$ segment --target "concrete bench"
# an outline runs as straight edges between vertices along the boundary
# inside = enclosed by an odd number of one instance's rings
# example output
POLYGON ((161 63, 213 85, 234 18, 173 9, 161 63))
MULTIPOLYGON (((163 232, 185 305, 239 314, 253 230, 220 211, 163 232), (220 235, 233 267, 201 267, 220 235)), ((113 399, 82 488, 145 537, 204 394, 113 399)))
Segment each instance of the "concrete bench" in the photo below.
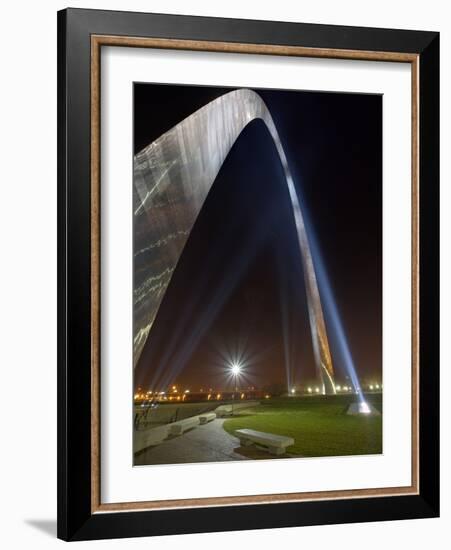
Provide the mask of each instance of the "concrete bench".
POLYGON ((186 431, 199 425, 199 419, 198 415, 193 417, 190 417, 173 423, 169 425, 169 435, 180 435, 186 431))
POLYGON ((146 429, 138 431, 134 430, 134 452, 140 451, 148 447, 157 445, 167 438, 169 434, 169 425, 162 425, 164 426, 153 427, 155 428, 146 429))
POLYGON ((216 412, 217 417, 222 417, 230 415, 232 411, 232 406, 230 405, 221 405, 215 409, 215 414, 216 412))
POLYGON ((233 408, 231 403, 225 404, 218 406, 215 410, 217 417, 223 417, 228 416, 232 413, 232 409, 235 412, 245 409, 253 407, 260 403, 257 401, 237 401, 233 404, 233 408))
POLYGON ((212 412, 208 413, 205 413, 199 416, 200 424, 202 425, 214 420, 215 418, 216 420, 216 413, 212 412))
POLYGON ((248 446, 252 444, 256 444, 263 447, 268 450, 270 454, 279 455, 286 453, 286 448, 294 444, 294 439, 290 437, 252 430, 250 429, 239 429, 234 432, 240 441, 241 445, 248 446))

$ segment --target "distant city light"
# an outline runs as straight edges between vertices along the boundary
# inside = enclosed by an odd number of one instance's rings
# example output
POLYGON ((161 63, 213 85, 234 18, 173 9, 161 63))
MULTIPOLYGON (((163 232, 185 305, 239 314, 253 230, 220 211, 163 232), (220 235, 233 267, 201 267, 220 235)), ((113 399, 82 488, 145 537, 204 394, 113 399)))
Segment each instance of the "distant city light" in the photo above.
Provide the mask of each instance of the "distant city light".
POLYGON ((376 384, 375 388, 376 386, 376 389, 379 389, 380 388, 379 384, 376 384))
POLYGON ((375 389, 374 388, 373 385, 370 385, 369 388, 371 390, 375 389))
POLYGON ((295 388, 292 388, 291 391, 292 394, 295 394, 296 391, 295 388))
POLYGON ((267 399, 271 398, 270 397, 270 395, 266 394, 265 397, 267 399))
POLYGON ((308 387, 308 393, 312 393, 312 388, 310 387, 308 387))
POLYGON ((190 393, 190 390, 188 389, 186 389, 184 393, 186 394, 190 393))
POLYGON ((320 391, 319 387, 316 387, 315 390, 316 393, 319 393, 320 391))
POLYGON ((343 391, 348 391, 348 387, 347 386, 343 386, 343 391))
POLYGON ((340 391, 341 390, 341 386, 339 385, 337 385, 336 388, 337 391, 340 391))

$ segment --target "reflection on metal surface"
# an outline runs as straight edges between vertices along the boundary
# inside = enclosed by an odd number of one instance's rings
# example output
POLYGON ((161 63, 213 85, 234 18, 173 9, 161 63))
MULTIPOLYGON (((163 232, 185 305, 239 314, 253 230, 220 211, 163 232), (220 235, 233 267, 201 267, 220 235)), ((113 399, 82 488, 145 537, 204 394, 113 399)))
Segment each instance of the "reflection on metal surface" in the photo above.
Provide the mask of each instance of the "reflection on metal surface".
POLYGON ((291 201, 303 265, 309 315, 316 366, 323 385, 323 393, 335 393, 334 373, 314 267, 300 206, 285 154, 272 118, 265 104, 259 95, 252 90, 240 89, 225 94, 195 112, 138 153, 134 160, 134 365, 137 363, 171 278, 191 230, 218 173, 232 146, 246 125, 256 119, 262 119, 273 139, 282 164, 291 201))

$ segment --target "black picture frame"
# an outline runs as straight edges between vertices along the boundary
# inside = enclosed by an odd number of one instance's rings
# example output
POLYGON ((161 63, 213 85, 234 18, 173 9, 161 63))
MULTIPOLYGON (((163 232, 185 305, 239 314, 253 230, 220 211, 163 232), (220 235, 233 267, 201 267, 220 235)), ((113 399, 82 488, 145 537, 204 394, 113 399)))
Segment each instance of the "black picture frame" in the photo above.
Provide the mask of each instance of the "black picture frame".
POLYGON ((65 540, 79 540, 220 531, 436 517, 439 511, 439 33, 430 32, 183 16, 77 9, 68 9, 58 12, 58 537, 65 540), (92 337, 91 328, 91 69, 91 35, 104 35, 293 46, 351 51, 416 53, 419 61, 419 339, 419 494, 407 495, 211 507, 126 511, 98 513, 92 511, 91 370, 92 337))

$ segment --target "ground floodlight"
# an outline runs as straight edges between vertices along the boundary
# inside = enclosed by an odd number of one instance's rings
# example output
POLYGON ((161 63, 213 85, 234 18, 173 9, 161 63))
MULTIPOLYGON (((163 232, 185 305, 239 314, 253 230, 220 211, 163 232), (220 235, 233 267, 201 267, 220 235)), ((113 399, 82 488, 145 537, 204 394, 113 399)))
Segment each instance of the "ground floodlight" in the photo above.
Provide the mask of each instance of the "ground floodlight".
POLYGON ((239 364, 238 363, 234 363, 233 365, 232 363, 231 370, 233 375, 236 376, 240 374, 241 368, 239 364))

